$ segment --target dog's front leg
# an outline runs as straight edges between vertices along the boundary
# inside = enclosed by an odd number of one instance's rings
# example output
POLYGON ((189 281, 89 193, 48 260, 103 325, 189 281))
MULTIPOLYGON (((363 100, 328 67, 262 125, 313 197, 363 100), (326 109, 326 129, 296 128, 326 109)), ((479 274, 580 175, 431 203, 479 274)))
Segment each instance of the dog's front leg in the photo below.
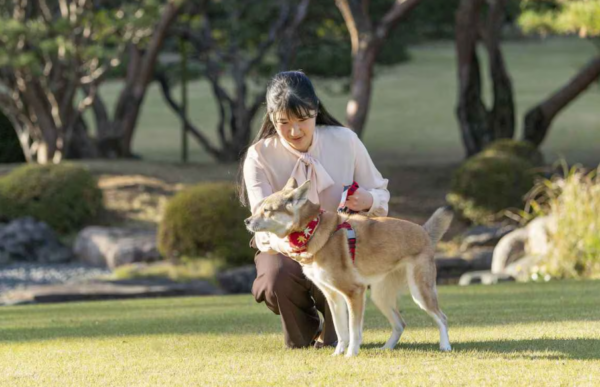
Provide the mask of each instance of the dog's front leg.
POLYGON ((346 301, 342 295, 335 290, 322 286, 321 289, 326 298, 330 308, 338 341, 336 348, 333 355, 336 356, 344 353, 349 343, 348 314, 346 301))
POLYGON ((348 304, 349 314, 350 336, 350 340, 347 352, 346 353, 346 357, 351 357, 357 355, 362 341, 362 336, 363 322, 365 303, 366 287, 358 286, 349 294, 345 294, 345 298, 348 304))

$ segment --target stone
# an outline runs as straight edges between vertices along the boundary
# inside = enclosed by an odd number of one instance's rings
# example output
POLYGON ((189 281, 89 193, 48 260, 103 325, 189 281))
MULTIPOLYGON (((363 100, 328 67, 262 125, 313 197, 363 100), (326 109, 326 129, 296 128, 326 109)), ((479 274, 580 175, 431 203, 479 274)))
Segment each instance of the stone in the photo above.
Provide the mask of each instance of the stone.
POLYGON ((257 275, 256 269, 255 265, 246 265, 240 267, 221 272, 217 274, 217 279, 221 288, 227 293, 232 294, 250 293, 252 288, 253 283, 257 275))
POLYGON ((458 257, 439 257, 434 260, 436 266, 437 272, 437 276, 436 280, 438 284, 445 284, 456 283, 456 282, 460 276, 469 270, 471 266, 470 262, 462 258, 458 257))
POLYGON ((31 217, 25 217, 16 219, 0 228, 0 263, 21 262, 56 263, 70 262, 75 258, 70 248, 61 243, 57 236, 54 232, 46 223, 38 221, 31 217))
POLYGON ((470 229, 463 233, 462 238, 462 242, 460 247, 461 251, 465 251, 473 247, 482 246, 495 246, 502 237, 507 234, 516 229, 517 227, 513 225, 498 225, 496 226, 477 226, 470 229))
POLYGON ((487 269, 482 271, 474 271, 465 273, 461 276, 459 281, 459 285, 463 286, 475 284, 482 284, 487 285, 496 284, 500 282, 514 281, 513 277, 507 274, 499 274, 493 273, 487 269))
MULTIPOLYGON (((544 216, 533 219, 526 227, 513 231, 502 238, 497 245, 494 250, 491 269, 493 273, 505 273, 508 266, 521 261, 525 257, 538 257, 533 260, 538 261, 542 259, 550 252, 552 247, 551 238, 551 234, 555 232, 556 228, 556 220, 551 216, 544 216)), ((521 273, 514 277, 523 278, 521 273)))
POLYGON ((487 249, 482 249, 476 252, 474 256, 470 261, 470 270, 477 271, 481 271, 490 270, 492 265, 493 255, 494 248, 485 248, 487 249))
POLYGON ((80 261, 94 265, 107 267, 113 269, 119 266, 132 263, 143 262, 153 262, 161 259, 156 242, 156 232, 153 230, 147 230, 91 226, 86 228, 79 233, 74 244, 74 250, 75 254, 80 261))

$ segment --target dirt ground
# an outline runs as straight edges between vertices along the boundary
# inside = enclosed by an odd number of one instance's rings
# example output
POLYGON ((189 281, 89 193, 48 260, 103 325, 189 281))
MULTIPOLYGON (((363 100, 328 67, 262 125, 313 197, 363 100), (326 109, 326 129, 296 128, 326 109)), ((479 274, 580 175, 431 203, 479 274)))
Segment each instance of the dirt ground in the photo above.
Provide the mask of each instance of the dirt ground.
MULTIPOLYGON (((222 180, 234 181, 237 171, 237 166, 170 165, 136 162, 119 162, 117 166, 106 162, 95 162, 90 166, 99 178, 99 186, 103 190, 107 213, 103 215, 102 223, 152 228, 156 226, 169 197, 187 185, 203 181, 222 180)), ((379 168, 383 176, 389 180, 389 188, 391 195, 389 215, 423 224, 438 207, 445 205, 445 196, 449 188, 454 165, 413 165, 409 166, 395 165, 387 165, 379 168)), ((463 231, 467 225, 455 219, 450 230, 444 239, 448 240, 463 231)))
MULTIPOLYGON (((119 161, 93 160, 82 162, 99 178, 99 185, 104 194, 106 211, 99 220, 101 224, 130 226, 146 228, 155 228, 160 219, 161 214, 169 198, 187 185, 208 181, 235 181, 239 165, 185 164, 162 163, 134 160, 119 161)), ((450 185, 452 173, 457 166, 452 164, 436 165, 401 165, 388 162, 377 165, 383 176, 389 180, 389 188, 391 195, 389 215, 423 224, 438 207, 445 205, 445 197, 450 185)), ((466 229, 468 224, 455 219, 444 240, 449 240, 466 229)), ((17 166, 4 164, 0 168, 0 176, 17 166)))

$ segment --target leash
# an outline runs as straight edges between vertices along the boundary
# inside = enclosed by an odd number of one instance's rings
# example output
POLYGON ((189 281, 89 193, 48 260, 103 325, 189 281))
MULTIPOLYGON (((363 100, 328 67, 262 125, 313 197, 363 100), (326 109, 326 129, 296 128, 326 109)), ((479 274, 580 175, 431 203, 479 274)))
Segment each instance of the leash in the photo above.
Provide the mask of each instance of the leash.
MULTIPOLYGON (((344 190, 342 194, 342 198, 340 203, 338 207, 338 212, 343 214, 343 213, 351 215, 357 213, 357 211, 350 210, 346 205, 347 199, 353 195, 360 186, 354 181, 351 185, 344 186, 344 190)), ((347 220, 342 223, 338 225, 336 231, 343 229, 347 229, 347 237, 349 248, 351 254, 352 262, 355 263, 356 247, 356 240, 357 242, 356 234, 350 223, 347 220)))

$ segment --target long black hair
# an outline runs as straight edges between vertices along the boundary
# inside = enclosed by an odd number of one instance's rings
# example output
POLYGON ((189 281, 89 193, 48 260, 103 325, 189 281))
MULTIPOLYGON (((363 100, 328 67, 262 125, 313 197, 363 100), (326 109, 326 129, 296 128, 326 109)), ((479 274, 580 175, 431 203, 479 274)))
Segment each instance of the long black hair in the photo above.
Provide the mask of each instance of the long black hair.
MULTIPOLYGON (((270 114, 278 112, 286 112, 287 117, 294 117, 298 119, 311 118, 310 111, 316 111, 316 125, 333 126, 344 126, 328 112, 323 104, 317 97, 313 86, 309 78, 302 71, 285 71, 275 75, 272 80, 268 83, 266 93, 266 111, 264 115, 261 127, 256 137, 250 145, 251 146, 264 139, 277 135, 275 127, 270 118, 270 114)), ((242 205, 247 206, 247 202, 243 172, 243 166, 246 154, 244 153, 241 159, 238 171, 237 183, 238 187, 239 199, 242 205)))

